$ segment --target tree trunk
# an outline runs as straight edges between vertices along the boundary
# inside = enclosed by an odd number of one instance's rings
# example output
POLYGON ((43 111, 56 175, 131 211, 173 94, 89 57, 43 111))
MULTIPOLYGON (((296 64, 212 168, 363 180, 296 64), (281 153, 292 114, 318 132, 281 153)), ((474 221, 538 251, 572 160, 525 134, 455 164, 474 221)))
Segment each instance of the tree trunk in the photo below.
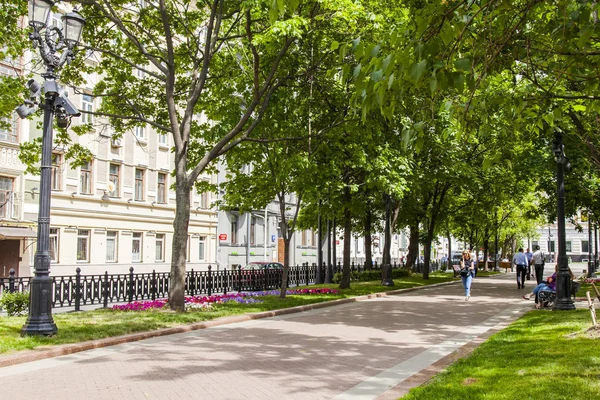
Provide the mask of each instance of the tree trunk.
POLYGON ((176 209, 175 218, 173 223, 174 229, 172 248, 171 275, 168 299, 168 302, 171 309, 177 311, 185 311, 185 281, 187 254, 187 249, 188 231, 190 216, 190 188, 187 183, 187 179, 183 178, 183 180, 178 173, 176 180, 176 209))
POLYGON ((431 256, 431 250, 433 238, 434 230, 435 223, 432 221, 429 225, 427 233, 425 246, 424 251, 423 279, 429 279, 430 260, 431 256))
POLYGON ((384 240, 383 257, 382 264, 385 265, 391 264, 391 226, 390 222, 391 216, 391 201, 390 196, 386 194, 385 196, 386 206, 385 219, 384 236, 385 242, 384 240))
POLYGON ((289 272, 289 266, 290 250, 289 252, 290 247, 291 235, 284 234, 284 267, 282 276, 282 280, 280 288, 280 298, 285 298, 287 293, 287 284, 289 272))
POLYGON ((346 185, 344 196, 345 200, 344 221, 344 236, 343 259, 343 266, 342 277, 339 288, 344 289, 350 288, 350 260, 351 238, 351 227, 352 223, 350 207, 351 196, 349 187, 346 185))
POLYGON ((408 254, 406 258, 406 268, 410 271, 414 269, 415 262, 418 256, 419 242, 419 232, 418 221, 415 225, 411 225, 410 228, 409 241, 408 254))
POLYGON ((452 268, 452 248, 451 235, 449 230, 447 234, 448 246, 448 252, 447 256, 448 260, 447 261, 448 263, 447 268, 450 269, 452 268))
POLYGON ((372 253, 372 231, 371 233, 372 219, 370 205, 367 201, 367 208, 365 216, 364 231, 365 260, 365 269, 372 269, 373 264, 372 253))

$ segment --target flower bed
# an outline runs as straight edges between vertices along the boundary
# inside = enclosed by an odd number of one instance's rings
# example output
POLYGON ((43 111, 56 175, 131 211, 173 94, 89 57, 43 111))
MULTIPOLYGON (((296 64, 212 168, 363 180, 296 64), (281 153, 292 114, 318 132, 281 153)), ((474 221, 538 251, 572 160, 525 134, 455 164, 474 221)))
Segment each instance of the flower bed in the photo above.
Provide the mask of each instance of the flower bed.
POLYGON ((600 278, 587 278, 583 281, 586 283, 591 283, 600 284, 600 278))
MULTIPOLYGON (((212 304, 225 303, 231 301, 242 304, 249 304, 263 302, 255 297, 280 295, 278 290, 272 290, 270 291, 264 291, 216 295, 208 296, 186 296, 185 299, 186 308, 195 309, 209 309, 212 304)), ((129 311, 143 311, 151 309, 161 309, 166 307, 168 303, 167 299, 157 299, 159 300, 138 301, 121 305, 113 305, 112 310, 129 311)), ((326 288, 318 288, 314 289, 291 289, 286 291, 286 295, 299 295, 330 294, 334 295, 339 294, 338 290, 326 288)))

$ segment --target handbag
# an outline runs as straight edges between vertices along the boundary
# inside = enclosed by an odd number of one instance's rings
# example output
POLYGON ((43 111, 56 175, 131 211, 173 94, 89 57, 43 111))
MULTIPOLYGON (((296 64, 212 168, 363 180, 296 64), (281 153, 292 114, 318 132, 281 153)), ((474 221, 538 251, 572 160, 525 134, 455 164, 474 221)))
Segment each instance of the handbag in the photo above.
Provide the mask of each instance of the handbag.
POLYGON ((466 268, 464 268, 460 270, 460 275, 463 277, 465 277, 469 275, 469 270, 466 268))

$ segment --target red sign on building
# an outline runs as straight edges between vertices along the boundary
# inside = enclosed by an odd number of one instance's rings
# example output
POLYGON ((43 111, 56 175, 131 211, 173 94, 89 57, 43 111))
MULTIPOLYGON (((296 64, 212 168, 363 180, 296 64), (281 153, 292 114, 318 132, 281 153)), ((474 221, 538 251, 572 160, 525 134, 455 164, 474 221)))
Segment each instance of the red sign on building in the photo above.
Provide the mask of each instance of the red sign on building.
POLYGON ((219 240, 227 240, 227 234, 219 234, 219 240))

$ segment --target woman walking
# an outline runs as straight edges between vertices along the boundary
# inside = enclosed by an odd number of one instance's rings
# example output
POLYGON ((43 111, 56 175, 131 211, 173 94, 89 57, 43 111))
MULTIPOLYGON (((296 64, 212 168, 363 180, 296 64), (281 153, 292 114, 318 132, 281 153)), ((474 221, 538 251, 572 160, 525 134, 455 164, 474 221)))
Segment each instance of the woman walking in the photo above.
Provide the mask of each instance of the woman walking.
POLYGON ((460 265, 461 270, 460 273, 462 281, 463 286, 465 290, 465 301, 468 301, 470 299, 470 295, 471 285, 475 271, 475 264, 471 257, 469 250, 463 250, 462 257, 460 265))

